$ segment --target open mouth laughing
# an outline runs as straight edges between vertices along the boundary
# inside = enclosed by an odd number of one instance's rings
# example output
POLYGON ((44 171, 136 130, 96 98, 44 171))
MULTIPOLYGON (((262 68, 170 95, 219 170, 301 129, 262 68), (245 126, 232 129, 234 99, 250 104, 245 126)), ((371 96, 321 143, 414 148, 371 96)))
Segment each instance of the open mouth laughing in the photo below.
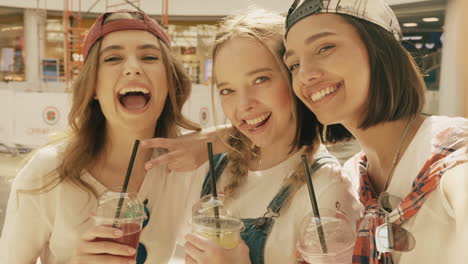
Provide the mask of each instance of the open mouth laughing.
POLYGON ((151 93, 145 88, 139 87, 130 87, 122 89, 118 93, 118 99, 121 105, 127 110, 133 111, 136 110, 143 110, 147 106, 150 101, 151 97, 151 93))

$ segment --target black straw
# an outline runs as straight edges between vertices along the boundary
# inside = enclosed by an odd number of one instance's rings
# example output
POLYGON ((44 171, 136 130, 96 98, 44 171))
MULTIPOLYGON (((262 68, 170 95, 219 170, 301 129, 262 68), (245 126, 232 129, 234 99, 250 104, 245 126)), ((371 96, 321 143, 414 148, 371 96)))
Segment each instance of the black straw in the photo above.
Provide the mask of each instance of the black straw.
MULTIPOLYGON (((212 142, 208 142, 207 145, 208 150, 208 154, 210 170, 210 174, 212 189, 212 193, 213 197, 217 202, 217 195, 216 182, 214 169, 213 152, 212 146, 212 142)), ((219 217, 219 209, 217 204, 216 204, 213 209, 214 209, 215 221, 217 230, 221 229, 220 228, 219 217)), ((217 231, 217 236, 219 236, 218 232, 217 231)))
MULTIPOLYGON (((122 194, 127 192, 128 185, 133 167, 136 156, 138 149, 140 141, 136 139, 134 145, 129 164, 127 170, 125 178, 121 192, 122 193, 118 203, 117 209, 115 215, 114 219, 120 218, 121 209, 123 202, 124 198, 122 194)), ((114 223, 112 227, 116 227, 116 223, 114 223)))
POLYGON ((318 229, 318 233, 323 253, 328 253, 328 251, 323 228, 321 222, 320 214, 318 208, 317 201, 314 190, 310 173, 309 166, 306 155, 301 155, 303 164, 309 192, 310 197, 313 211, 318 229))

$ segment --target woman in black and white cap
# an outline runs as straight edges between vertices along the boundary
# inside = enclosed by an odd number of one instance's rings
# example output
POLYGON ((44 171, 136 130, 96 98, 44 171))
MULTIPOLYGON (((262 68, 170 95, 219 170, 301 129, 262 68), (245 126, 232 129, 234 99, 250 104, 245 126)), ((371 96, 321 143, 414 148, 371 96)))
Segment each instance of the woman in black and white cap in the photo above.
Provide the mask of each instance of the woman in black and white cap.
POLYGON ((351 173, 360 176, 359 191, 360 199, 366 209, 358 225, 358 236, 352 263, 445 263, 450 253, 450 244, 458 242, 457 232, 468 228, 468 180, 466 176, 468 169, 468 120, 464 118, 453 118, 438 116, 429 117, 422 114, 426 87, 418 68, 411 56, 400 43, 401 30, 394 13, 383 0, 304 0, 294 2, 288 13, 285 38, 286 50, 284 60, 292 75, 294 93, 314 112, 320 122, 328 126, 328 133, 335 131, 350 132, 359 142, 363 151, 347 162, 344 168, 351 173))

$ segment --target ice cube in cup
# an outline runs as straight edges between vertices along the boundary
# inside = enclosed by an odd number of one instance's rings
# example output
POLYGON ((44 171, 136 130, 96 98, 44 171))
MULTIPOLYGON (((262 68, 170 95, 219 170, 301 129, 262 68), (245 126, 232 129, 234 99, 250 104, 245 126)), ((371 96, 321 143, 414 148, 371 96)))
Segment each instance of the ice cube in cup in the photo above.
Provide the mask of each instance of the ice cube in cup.
POLYGON ((206 195, 199 200, 192 208, 192 216, 191 221, 192 233, 198 235, 218 244, 220 246, 227 249, 235 248, 238 245, 240 237, 240 232, 243 228, 243 223, 239 216, 238 210, 232 206, 231 200, 221 195, 214 197, 211 195, 206 195))
POLYGON ((300 228, 297 245, 298 250, 304 260, 309 263, 320 264, 347 264, 351 263, 356 236, 355 229, 355 224, 351 223, 346 215, 339 211, 327 209, 319 209, 320 215, 320 221, 316 218, 312 212, 305 216, 301 223, 300 228), (318 226, 321 225, 323 229, 327 251, 324 254, 319 235, 318 226))

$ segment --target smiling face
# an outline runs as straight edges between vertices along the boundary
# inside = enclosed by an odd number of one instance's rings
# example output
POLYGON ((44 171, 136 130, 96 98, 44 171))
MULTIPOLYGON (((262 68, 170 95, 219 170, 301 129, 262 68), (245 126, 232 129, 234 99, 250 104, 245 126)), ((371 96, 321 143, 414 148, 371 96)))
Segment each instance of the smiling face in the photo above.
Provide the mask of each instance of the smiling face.
POLYGON ((286 47, 285 62, 292 75, 294 92, 317 117, 324 124, 330 124, 341 123, 345 125, 359 126, 363 116, 367 112, 366 104, 369 92, 370 80, 370 69, 367 49, 356 30, 342 18, 338 15, 332 14, 316 14, 302 19, 291 28, 286 39, 286 47))
POLYGON ((158 39, 151 33, 139 30, 125 30, 108 34, 103 38, 99 56, 98 70, 95 99, 98 100, 108 125, 115 127, 126 128, 139 131, 151 129, 154 131, 156 124, 164 106, 168 92, 167 76, 158 39))
POLYGON ((289 144, 293 141, 296 126, 293 118, 291 97, 289 91, 289 84, 280 67, 273 56, 265 46, 255 39, 242 37, 236 37, 224 43, 217 51, 214 58, 214 68, 217 90, 220 97, 225 115, 239 131, 249 138, 257 147, 264 147, 282 143, 289 144))

